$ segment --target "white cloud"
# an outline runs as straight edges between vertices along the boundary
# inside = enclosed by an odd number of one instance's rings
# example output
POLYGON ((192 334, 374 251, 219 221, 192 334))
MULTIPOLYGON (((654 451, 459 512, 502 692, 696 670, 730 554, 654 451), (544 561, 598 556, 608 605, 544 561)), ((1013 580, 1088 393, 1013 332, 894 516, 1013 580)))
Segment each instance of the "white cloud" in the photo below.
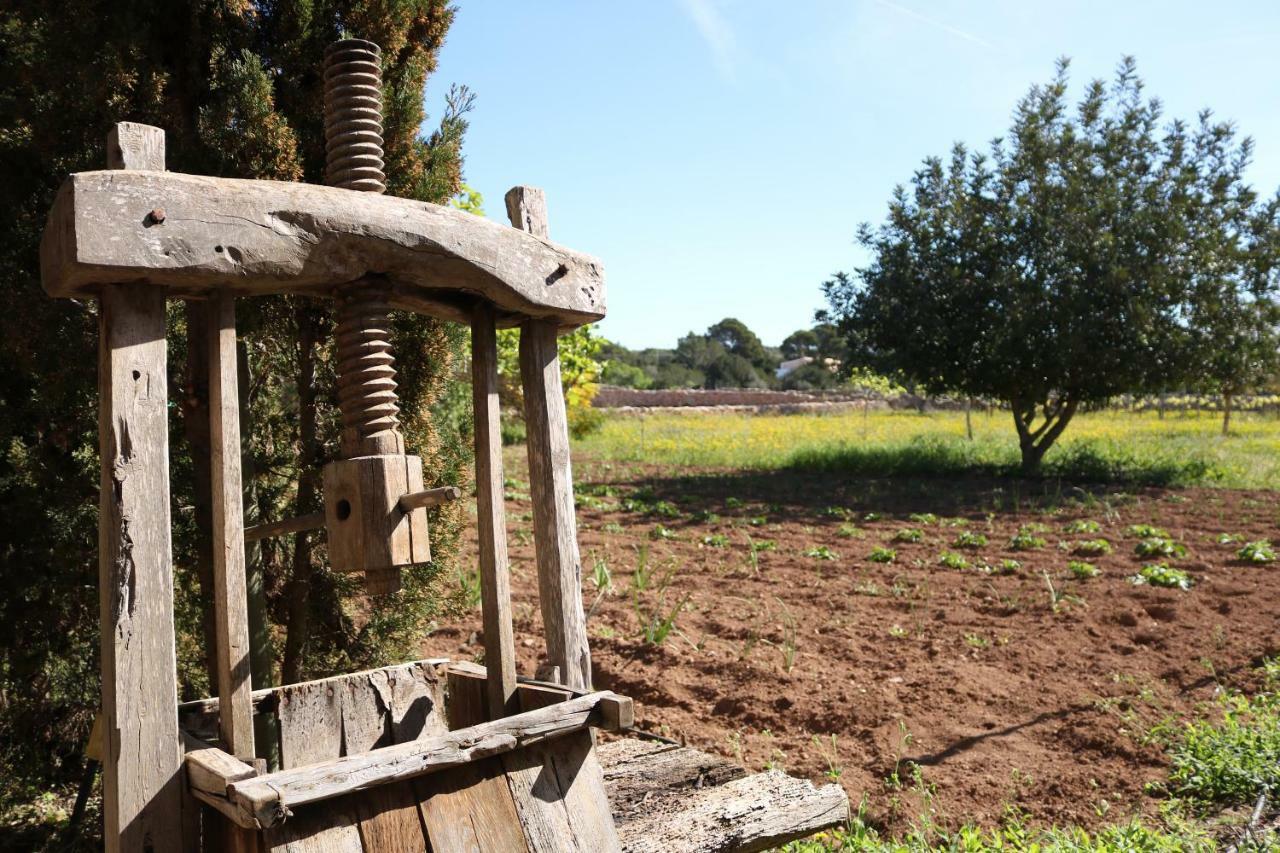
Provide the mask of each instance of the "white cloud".
POLYGON ((681 0, 681 5, 692 20, 710 52, 713 63, 721 77, 728 80, 735 76, 736 41, 730 25, 721 10, 717 0, 681 0))

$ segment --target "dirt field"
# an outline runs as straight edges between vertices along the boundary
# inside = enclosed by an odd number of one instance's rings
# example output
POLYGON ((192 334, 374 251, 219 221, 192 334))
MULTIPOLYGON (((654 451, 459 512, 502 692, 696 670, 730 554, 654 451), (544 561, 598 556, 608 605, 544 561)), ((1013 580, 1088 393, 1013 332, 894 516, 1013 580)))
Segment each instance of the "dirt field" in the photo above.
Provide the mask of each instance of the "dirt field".
MULTIPOLYGON (((1197 714, 1221 684, 1248 685, 1251 665, 1276 652, 1280 599, 1280 566, 1247 565, 1234 557, 1243 540, 1277 539, 1280 497, 1271 492, 1195 490, 1125 493, 1010 481, 851 480, 830 476, 667 471, 576 460, 584 579, 597 685, 634 697, 640 727, 737 759, 753 769, 771 764, 818 781, 835 778, 881 827, 898 830, 931 808, 940 823, 996 823, 1014 806, 1036 821, 1094 826, 1157 810, 1160 801, 1143 787, 1166 778, 1163 750, 1143 737, 1160 719, 1197 714), (1188 591, 1134 585, 1129 578, 1153 558, 1140 558, 1131 524, 1163 527, 1188 553, 1164 562, 1187 571, 1196 584, 1188 591), (1072 542, 1106 538, 1115 552, 1088 556, 1072 553, 1072 542), (1081 581, 1067 569, 1070 560, 1089 561, 1103 574, 1081 581), (683 601, 663 642, 645 642, 643 628, 662 634, 662 620, 683 601), (1099 532, 1066 533, 1070 522, 1088 519, 1102 526, 1099 532), (893 563, 869 561, 876 547, 896 549, 893 563), (941 566, 943 552, 962 555, 967 568, 941 566), (890 541, 903 529, 920 530, 922 541, 890 541), (1022 529, 1029 549, 1013 550, 1009 540, 1022 529), (970 547, 955 544, 965 531, 970 547)), ((533 673, 541 644, 527 485, 519 456, 510 455, 508 496, 517 638, 521 671, 533 673)), ((426 643, 426 653, 475 658, 480 652, 477 615, 442 627, 426 643)))

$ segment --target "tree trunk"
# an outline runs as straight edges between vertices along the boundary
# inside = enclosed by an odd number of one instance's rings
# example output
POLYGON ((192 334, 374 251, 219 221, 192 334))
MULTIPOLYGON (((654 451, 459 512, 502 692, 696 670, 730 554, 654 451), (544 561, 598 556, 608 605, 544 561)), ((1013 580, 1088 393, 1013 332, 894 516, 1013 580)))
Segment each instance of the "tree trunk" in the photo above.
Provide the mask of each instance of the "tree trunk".
MULTIPOLYGON (((317 467, 319 456, 315 376, 315 363, 317 340, 317 326, 311 308, 300 304, 296 311, 299 341, 298 380, 299 412, 299 477, 295 508, 296 515, 303 515, 314 511, 318 496, 317 467)), ((282 678, 285 685, 301 681, 305 650, 310 630, 310 602, 313 573, 313 550, 310 532, 299 532, 295 536, 291 576, 287 588, 287 623, 282 678)))
POLYGON ((1031 425, 1035 421, 1038 405, 1011 399, 1011 406, 1019 439, 1022 475, 1030 477, 1038 474, 1044 455, 1060 436, 1077 411, 1078 402, 1074 400, 1061 401, 1050 409, 1046 409, 1043 422, 1033 430, 1031 425))
POLYGON ((1229 435, 1230 422, 1232 411, 1232 402, 1233 396, 1230 392, 1223 393, 1223 413, 1224 413, 1221 433, 1224 437, 1229 435))
POLYGON ((968 441, 973 441, 973 432, 971 416, 972 401, 972 397, 966 397, 964 410, 965 418, 966 433, 968 441))

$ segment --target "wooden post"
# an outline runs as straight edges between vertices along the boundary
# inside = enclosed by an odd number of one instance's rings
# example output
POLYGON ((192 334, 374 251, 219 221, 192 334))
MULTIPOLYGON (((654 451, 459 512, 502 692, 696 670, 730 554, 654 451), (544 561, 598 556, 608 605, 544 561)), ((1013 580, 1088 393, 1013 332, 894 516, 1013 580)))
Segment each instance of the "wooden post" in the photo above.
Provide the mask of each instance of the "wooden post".
MULTIPOLYGON (((182 749, 178 728, 169 495, 165 302, 162 290, 144 285, 105 286, 100 294, 99 407, 101 478, 99 531, 102 700, 104 747, 104 845, 107 852, 183 850, 182 749)), ((108 135, 108 168, 164 169, 164 135, 160 128, 122 122, 108 135)))
POLYGON ((497 719, 519 711, 515 699, 516 677, 504 504, 504 484, 498 389, 496 332, 494 309, 488 302, 479 301, 473 313, 471 331, 476 483, 480 574, 488 705, 491 719, 497 719))
MULTIPOLYGON (((539 580, 539 595, 550 663, 559 669, 559 680, 568 686, 585 690, 591 687, 591 663, 581 591, 581 568, 575 518, 567 416, 562 389, 557 347, 557 326, 554 321, 529 319, 521 327, 519 359, 523 389, 535 541, 539 580)), ((513 226, 542 237, 548 236, 545 197, 540 189, 516 186, 505 195, 508 214, 513 226)))
POLYGON ((210 297, 208 320, 210 423, 210 460, 212 491, 214 603, 217 646, 217 691, 219 698, 220 735, 226 750, 250 764, 255 755, 252 705, 243 518, 235 312, 234 296, 218 292, 210 297))

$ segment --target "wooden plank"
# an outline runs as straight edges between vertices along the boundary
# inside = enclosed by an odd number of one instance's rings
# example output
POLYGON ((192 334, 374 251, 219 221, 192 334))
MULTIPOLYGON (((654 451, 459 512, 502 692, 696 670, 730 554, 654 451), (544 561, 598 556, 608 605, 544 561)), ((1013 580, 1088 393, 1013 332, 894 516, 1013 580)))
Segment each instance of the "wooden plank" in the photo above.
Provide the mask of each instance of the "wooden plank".
POLYGON ((605 715, 599 705, 624 699, 606 691, 578 697, 546 708, 407 743, 394 745, 363 754, 321 761, 230 784, 229 799, 247 808, 265 827, 274 824, 287 809, 378 785, 399 781, 458 766, 474 760, 554 739, 600 724, 605 715))
POLYGON ((768 850, 825 829, 846 824, 849 818, 848 798, 839 785, 815 786, 805 780, 795 779, 777 771, 767 771, 698 790, 688 790, 676 797, 654 797, 647 801, 644 812, 621 825, 622 849, 630 853, 700 853, 704 851, 755 851, 768 850))
POLYGON ((505 195, 504 200, 510 223, 513 227, 540 238, 549 239, 549 223, 544 189, 527 186, 517 186, 510 189, 505 195))
POLYGON ((487 697, 490 716, 495 718, 514 713, 516 675, 504 498, 504 487, 495 318, 492 306, 482 302, 477 304, 472 321, 472 372, 478 541, 485 660, 488 676, 487 697))
POLYGON ((132 122, 117 122, 107 134, 107 162, 109 170, 135 170, 164 171, 166 157, 165 134, 162 128, 132 122))
POLYGON ((406 303, 432 314, 436 296, 478 295, 505 312, 549 319, 566 327, 599 320, 605 315, 605 283, 601 261, 494 221, 446 206, 310 184, 133 171, 125 173, 89 172, 69 176, 56 195, 41 242, 41 274, 46 293, 61 297, 85 295, 108 283, 142 282, 167 290, 169 296, 202 297, 217 289, 242 295, 290 292, 329 296, 334 285, 354 281, 373 269, 387 276, 393 308, 407 295, 406 303), (159 223, 147 215, 159 205, 167 216, 159 223))
MULTIPOLYGON (((527 851, 523 829, 499 758, 489 758, 460 767, 446 774, 438 774, 417 780, 421 815, 435 853, 481 850, 527 851)), ((450 729, 461 729, 479 724, 489 719, 484 674, 451 666, 446 671, 450 729)))
POLYGON ((385 671, 376 671, 361 679, 347 679, 337 687, 341 694, 341 755, 351 755, 363 753, 391 742, 389 706, 390 690, 385 671))
POLYGON ((364 849, 357 824, 355 812, 349 802, 341 799, 299 810, 283 824, 263 830, 263 838, 267 849, 274 853, 363 853, 364 849))
MULTIPOLYGON (((562 389, 556 340, 558 331, 556 323, 530 319, 521 326, 519 357, 523 392, 540 602, 550 664, 559 668, 559 679, 572 688, 591 689, 591 662, 581 592, 581 567, 575 517, 567 417, 562 389)), ((548 232, 545 196, 536 188, 515 187, 505 195, 509 219, 514 227, 545 238, 548 232)))
POLYGON ((441 486, 403 495, 399 498, 398 505, 402 512, 410 512, 416 509, 427 508, 441 505, 456 500, 461 497, 461 490, 455 486, 441 486))
MULTIPOLYGON (((398 853, 427 853, 426 835, 418 811, 417 796, 411 781, 377 786, 350 796, 358 821, 359 832, 366 851, 386 850, 398 853)), ((344 739, 344 755, 356 755, 378 746, 414 739, 412 718, 415 714, 413 707, 416 698, 425 692, 427 686, 416 677, 422 675, 422 670, 414 666, 374 673, 344 697, 344 730, 348 704, 354 699, 366 708, 363 716, 368 717, 367 707, 372 703, 380 710, 379 718, 384 724, 382 738, 344 739)))
POLYGON ((289 770, 337 758, 341 755, 342 719, 342 692, 340 684, 329 681, 315 681, 286 687, 279 690, 277 713, 280 729, 282 769, 289 770))
POLYGON ((184 761, 188 783, 191 787, 214 795, 225 796, 227 787, 232 782, 254 777, 258 774, 254 768, 219 748, 212 746, 189 735, 184 734, 184 761))
MULTIPOLYGON (((379 787, 354 795, 359 832, 365 851, 387 851, 391 853, 427 853, 428 847, 425 833, 412 780, 379 787)), ((447 853, 441 849, 436 853, 447 853)))
MULTIPOLYGON (((435 685, 426 689, 428 695, 435 697, 421 706, 421 714, 438 713, 443 720, 440 698, 431 691, 440 691, 436 681, 436 668, 450 665, 450 660, 441 658, 431 658, 408 663, 350 673, 293 685, 262 688, 250 693, 254 714, 274 712, 283 693, 301 685, 324 685, 339 686, 350 680, 366 679, 375 673, 382 673, 390 678, 407 668, 416 668, 419 672, 418 677, 426 684, 435 685)), ((183 729, 199 734, 209 733, 211 737, 216 735, 216 719, 220 701, 214 696, 185 702, 178 704, 179 717, 183 729)), ((440 731, 445 730, 442 722, 440 731)))
POLYGON ((244 534, 245 541, 256 541, 266 538, 272 538, 288 534, 322 528, 325 526, 326 518, 324 512, 319 512, 290 518, 275 522, 264 523, 245 529, 244 534))
MULTIPOLYGON (((106 851, 182 850, 182 752, 174 700, 177 692, 170 526, 165 309, 163 293, 136 285, 102 287, 100 305, 99 380, 99 432, 101 467, 99 561, 104 779, 104 844, 106 851)), ((108 141, 110 163, 118 167, 164 169, 163 130, 133 125, 116 127, 108 141)))
POLYGON ((385 672, 391 692, 390 711, 393 743, 403 743, 434 735, 442 734, 448 730, 445 712, 443 686, 435 665, 423 661, 386 668, 385 672))
POLYGON ((250 655, 242 499, 238 380, 234 297, 225 294, 212 298, 208 313, 210 428, 210 456, 212 497, 214 585, 213 589, 217 651, 217 680, 221 739, 232 754, 243 759, 255 757, 251 694, 250 655))

